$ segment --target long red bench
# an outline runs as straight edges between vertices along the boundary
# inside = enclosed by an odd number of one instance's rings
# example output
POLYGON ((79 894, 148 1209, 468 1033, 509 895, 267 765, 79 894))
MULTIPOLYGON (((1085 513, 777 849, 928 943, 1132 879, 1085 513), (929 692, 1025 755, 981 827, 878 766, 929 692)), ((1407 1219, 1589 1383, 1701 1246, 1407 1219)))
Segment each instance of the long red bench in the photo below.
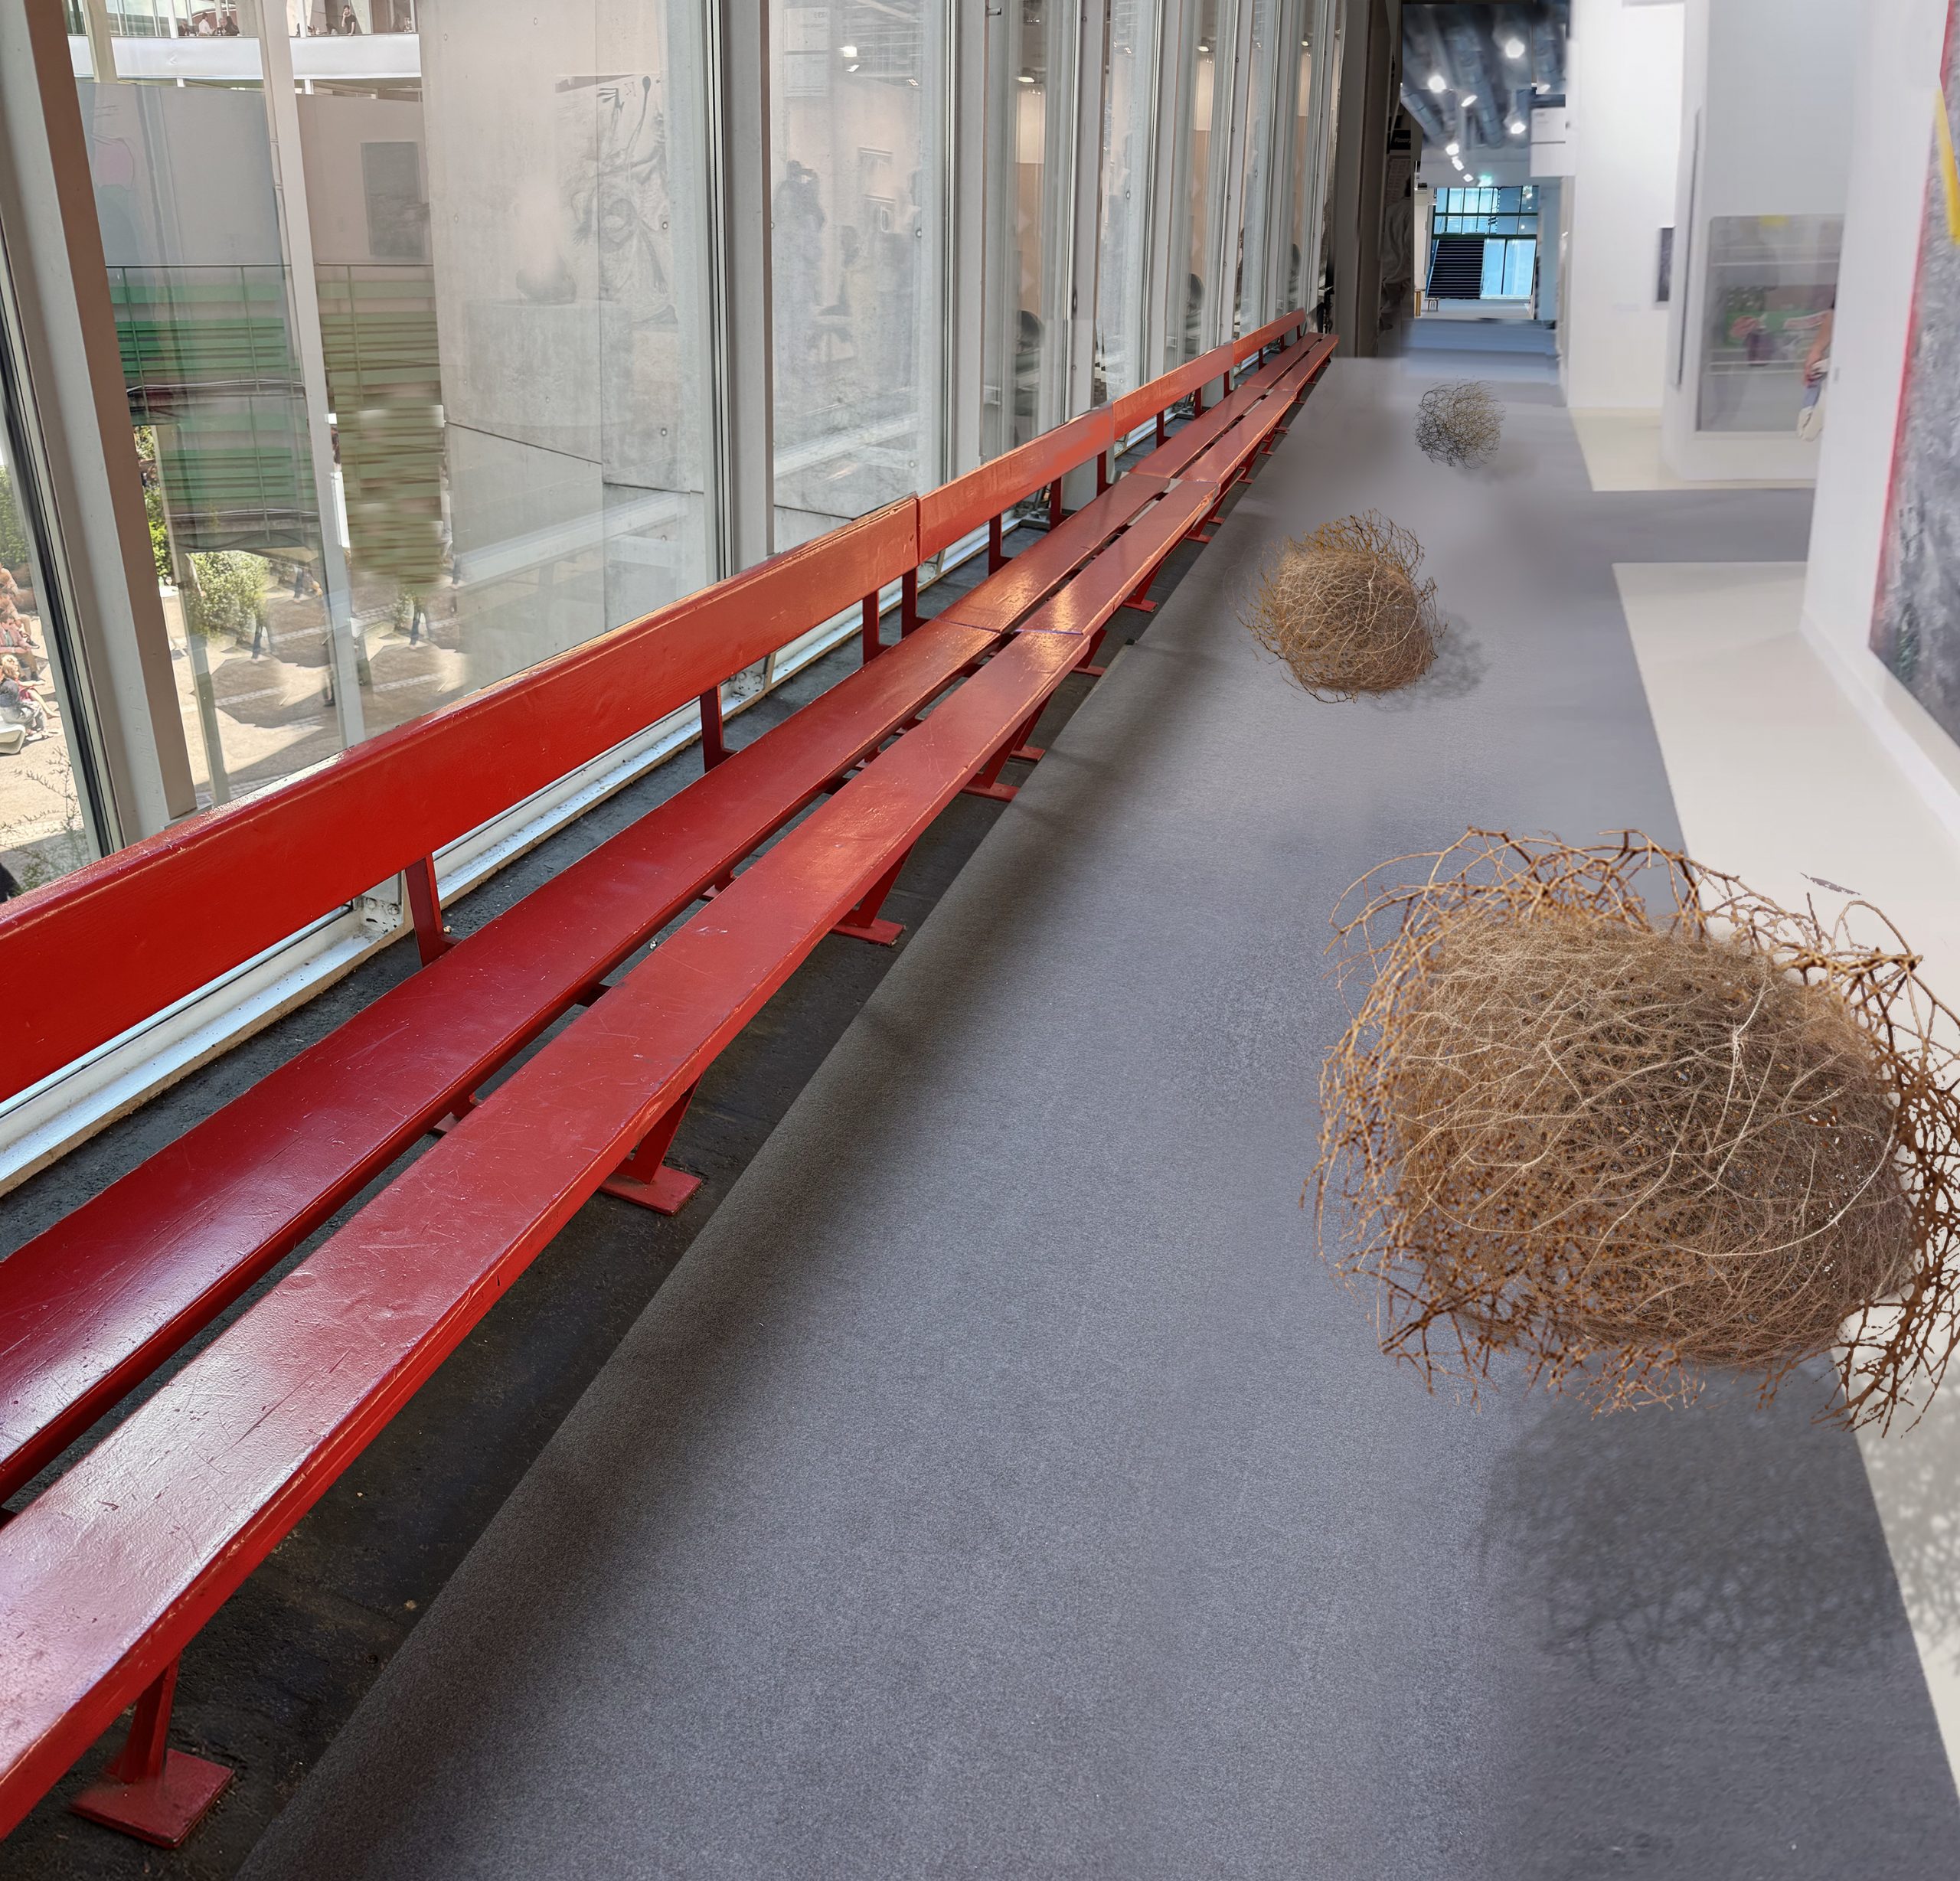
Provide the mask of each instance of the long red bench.
MULTIPOLYGON (((7 1498, 626 958, 974 662, 994 638, 1061 583, 1134 514, 1153 486, 1129 477, 965 596, 967 633, 907 636, 901 659, 852 677, 453 949, 442 950, 433 908, 420 923, 433 958, 420 972, 0 1263, 0 1499, 7 1498)), ((61 983, 58 963, 124 927, 111 902, 145 910, 125 988, 106 959, 69 968, 109 978, 106 1011, 37 1015, 48 1037, 15 1079, 18 1087, 207 981, 348 895, 423 855, 579 761, 554 739, 483 797, 478 764, 449 769, 450 749, 509 733, 513 701, 530 717, 572 707, 603 689, 611 712, 581 757, 687 701, 702 668, 672 671, 668 642, 684 631, 713 638, 709 663, 732 672, 851 598, 877 589, 1109 445, 1106 412, 1051 433, 923 499, 923 535, 906 528, 907 504, 879 512, 430 721, 410 748, 403 732, 373 743, 299 786, 113 857, 70 894, 29 903, 0 927, 0 945, 47 985, 61 983), (247 933, 220 936, 195 912, 204 895, 236 900, 238 883, 211 880, 220 847, 250 884, 247 933), (397 776, 407 814, 384 817, 371 799, 377 776, 397 776), (312 891, 293 883, 291 856, 322 865, 312 891)), ((656 1171, 647 1200, 671 1207, 694 1184, 656 1171)), ((854 932, 893 939, 874 908, 854 932)), ((616 1193, 645 1190, 639 1168, 620 1176, 616 1193)), ((1004 797, 996 766, 976 787, 1004 797)))
MULTIPOLYGON (((652 968, 706 948, 744 1017, 833 929, 884 939, 877 908, 923 825, 888 802, 938 805, 998 766, 1106 625, 1217 498, 1211 485, 1133 476, 1057 525, 1035 548, 1059 545, 1011 581, 1023 558, 740 753, 462 943, 445 945, 425 862, 420 927, 427 964, 401 986, 4 1262, 0 1283, 0 1494, 18 1487, 440 1118, 460 1112, 451 1132, 0 1535, 0 1834, 132 1698, 142 1696, 130 1742, 95 1811, 157 1840, 187 1830, 223 1773, 165 1750, 175 1652, 223 1595, 181 1585, 147 1615, 140 1651, 101 1630, 79 1660, 38 1576, 68 1539, 83 1602, 181 1574, 186 1522, 242 1524, 221 1553, 224 1592, 250 1570, 258 1522, 291 1523, 359 1448, 324 1435, 278 1484, 193 1468, 167 1445, 142 1465, 149 1486, 101 1530, 106 1555, 71 1530, 70 1485, 129 1455, 266 1327, 274 1301, 318 1299, 327 1256, 414 1177, 467 1169, 485 1115, 524 1112, 539 1066, 593 1028, 652 968), (591 1008, 480 1105, 470 1094, 539 1031, 581 1004, 591 1008), (603 978, 681 909, 719 884, 714 900, 615 989, 603 978), (734 864, 826 789, 832 798, 739 875, 734 864), (833 838, 855 860, 851 897, 834 906, 833 838), (799 857, 813 857, 811 882, 783 874, 799 857), (780 908, 757 880, 789 883, 780 908)), ((140 994, 113 997, 97 1030, 119 1030, 133 998, 175 998, 247 952, 419 855, 537 783, 527 780, 567 749, 554 723, 521 730, 508 702, 519 688, 534 714, 589 713, 583 738, 599 750, 936 552, 921 523, 962 534, 1093 455, 1106 465, 1116 416, 1106 407, 1059 446, 1040 440, 920 503, 896 505, 510 684, 364 746, 302 783, 126 852, 0 916, 0 959, 55 959, 104 925, 128 935, 132 909, 165 935, 197 928, 191 914, 247 867, 277 876, 247 939, 139 950, 140 994), (491 782, 477 740, 530 739, 491 782), (390 806, 419 806, 388 822, 373 793, 390 764, 390 806), (366 805, 375 826, 340 841, 343 818, 366 805)), ((596 1187, 671 1207, 692 1182, 661 1164, 694 1084, 667 1081, 567 1184, 546 1158, 539 1230, 518 1265, 596 1187)), ((480 1288, 450 1302, 407 1371, 376 1380, 360 1426, 364 1441, 495 1295, 480 1288)), ((325 1385, 286 1344, 286 1371, 266 1384, 289 1406, 325 1385)), ((47 1024, 41 1053, 88 1049, 88 1027, 47 1024)), ((688 1049, 695 1076, 730 1034, 727 1014, 688 1049)), ((634 1034, 635 1063, 688 1037, 686 1001, 672 1037, 634 1034)), ((529 1116, 531 1149, 560 1128, 554 1109, 529 1116)), ((42 984, 77 984, 74 959, 42 984)))

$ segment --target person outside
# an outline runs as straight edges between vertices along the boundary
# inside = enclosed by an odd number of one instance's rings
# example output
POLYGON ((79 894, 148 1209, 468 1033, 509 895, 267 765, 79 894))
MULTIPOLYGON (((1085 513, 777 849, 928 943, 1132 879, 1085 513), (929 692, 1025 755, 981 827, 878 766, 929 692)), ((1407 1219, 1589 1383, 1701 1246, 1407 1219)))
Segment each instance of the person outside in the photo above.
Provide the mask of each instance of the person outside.
POLYGON ((0 651, 14 656, 28 678, 38 677, 43 663, 42 657, 34 645, 27 622, 19 616, 11 599, 0 596, 0 651))
POLYGON ((35 688, 25 683, 19 661, 14 655, 0 655, 0 720, 26 725, 29 741, 46 736, 47 717, 35 688))

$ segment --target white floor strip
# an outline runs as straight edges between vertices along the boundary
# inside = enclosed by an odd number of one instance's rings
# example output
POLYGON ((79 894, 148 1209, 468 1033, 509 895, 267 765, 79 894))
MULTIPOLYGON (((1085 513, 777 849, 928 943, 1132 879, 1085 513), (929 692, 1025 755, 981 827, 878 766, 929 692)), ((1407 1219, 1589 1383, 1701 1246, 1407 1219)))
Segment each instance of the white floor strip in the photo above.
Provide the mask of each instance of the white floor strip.
MULTIPOLYGON (((1801 636, 1802 564, 1621 564, 1615 571, 1686 843, 1693 854, 1782 900, 1815 896, 1820 912, 1833 912, 1843 900, 1821 884, 1851 888, 1886 913, 1926 958, 1928 982, 1949 1003, 1960 1007, 1960 851, 1801 636)), ((1926 1417, 1912 1430, 1860 1436, 1867 1468, 1951 1762, 1960 1782, 1960 1370, 1955 1373, 1926 1417)))
POLYGON ((1574 410, 1570 414, 1579 441, 1592 489, 1596 492, 1809 488, 1803 482, 1690 481, 1680 478, 1666 466, 1662 454, 1661 414, 1658 410, 1574 410))

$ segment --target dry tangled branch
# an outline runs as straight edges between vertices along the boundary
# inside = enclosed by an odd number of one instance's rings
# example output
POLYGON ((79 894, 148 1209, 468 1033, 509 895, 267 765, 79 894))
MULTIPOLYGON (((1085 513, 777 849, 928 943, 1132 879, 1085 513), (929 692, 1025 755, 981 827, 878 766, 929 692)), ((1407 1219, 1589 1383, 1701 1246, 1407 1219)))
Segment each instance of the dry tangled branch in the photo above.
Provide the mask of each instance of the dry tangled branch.
POLYGON ((1813 908, 1796 913, 1635 834, 1591 849, 1475 830, 1446 852, 1387 864, 1354 886, 1335 914, 1339 977, 1363 992, 1352 1023, 1324 1066, 1318 1210, 1322 1246, 1344 1274, 1377 1284, 1383 1349, 1475 1390, 1501 1351, 1518 1354, 1534 1382, 1583 1391, 1605 1408, 1691 1397, 1707 1367, 1743 1369, 1769 1397, 1796 1364, 1833 1352, 1842 1422, 1883 1425, 1938 1385, 1960 1333, 1960 1026, 1918 977, 1919 961, 1877 912, 1855 900, 1828 926, 1813 908), (1851 917, 1880 924, 1890 944, 1864 945, 1851 932, 1851 917))
POLYGON ((1419 404, 1416 437, 1419 447, 1432 460, 1461 467, 1483 463, 1494 456, 1501 440, 1504 410, 1488 383, 1468 381, 1439 385, 1424 394, 1419 404))
POLYGON ((1316 697, 1334 700, 1395 690, 1419 678, 1434 661, 1442 630, 1432 581, 1417 582, 1424 551, 1412 533, 1372 511, 1338 521, 1282 544, 1262 572, 1246 624, 1261 644, 1284 661, 1302 687, 1316 697))

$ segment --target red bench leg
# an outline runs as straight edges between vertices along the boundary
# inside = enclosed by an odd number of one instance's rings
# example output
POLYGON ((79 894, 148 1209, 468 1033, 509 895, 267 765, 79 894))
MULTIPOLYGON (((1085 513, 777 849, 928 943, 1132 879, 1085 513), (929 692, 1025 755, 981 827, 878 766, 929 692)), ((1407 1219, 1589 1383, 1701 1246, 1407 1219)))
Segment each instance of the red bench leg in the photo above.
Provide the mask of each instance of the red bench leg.
POLYGON ((910 855, 909 850, 898 857, 867 892, 858 904, 834 926, 831 932, 882 945, 893 945, 905 930, 902 923, 879 918, 879 912, 910 855))
POLYGON ((433 857, 412 862, 404 872, 410 906, 422 965, 430 964, 453 945, 453 940, 444 922, 433 857))
POLYGON ((74 1814, 168 1850, 180 1847, 232 1781, 234 1772, 227 1766, 167 1747, 168 1731, 180 1662, 174 1660, 138 1701, 127 1742, 103 1778, 86 1788, 71 1804, 74 1814))
POLYGON ((1046 748, 1033 746, 1027 742, 1033 736, 1043 712, 1038 709, 1018 730, 1008 754, 1010 759, 1030 763, 1037 763, 1046 756, 1046 748))
POLYGON ((700 710, 704 772, 722 762, 727 756, 724 733, 724 720, 719 686, 700 696, 700 710))
POLYGON ((1098 629, 1091 638, 1084 653, 1083 663, 1075 669, 1080 674, 1093 679, 1099 679, 1106 675, 1107 668, 1092 664, 1102 643, 1107 631, 1105 628, 1098 629))
POLYGON ((1008 739, 964 788, 962 794, 969 794, 1003 802, 1011 802, 1018 792, 1018 787, 1001 782, 1001 773, 1011 754, 1013 746, 1021 740, 1019 731, 1008 739))
POLYGON ((666 1164, 665 1160, 697 1087, 691 1087, 662 1117, 614 1174, 599 1185, 600 1191, 669 1216, 677 1213, 701 1185, 702 1178, 666 1164))

